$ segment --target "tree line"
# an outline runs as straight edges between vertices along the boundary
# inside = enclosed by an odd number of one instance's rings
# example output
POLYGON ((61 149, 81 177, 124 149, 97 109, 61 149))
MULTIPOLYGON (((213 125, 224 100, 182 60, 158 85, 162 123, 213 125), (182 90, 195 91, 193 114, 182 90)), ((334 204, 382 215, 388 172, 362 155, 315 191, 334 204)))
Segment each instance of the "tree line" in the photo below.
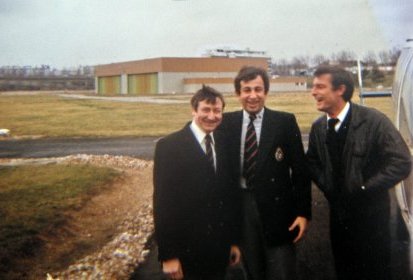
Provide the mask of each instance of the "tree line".
POLYGON ((283 58, 277 59, 273 59, 271 63, 271 70, 273 75, 307 75, 310 70, 320 65, 336 64, 346 68, 357 67, 357 61, 359 58, 364 69, 384 71, 393 69, 401 52, 399 48, 394 47, 393 49, 380 51, 377 53, 373 51, 369 51, 361 58, 357 57, 356 53, 352 51, 344 50, 334 53, 329 56, 322 54, 318 54, 313 56, 305 55, 299 55, 294 57, 289 60, 283 58))

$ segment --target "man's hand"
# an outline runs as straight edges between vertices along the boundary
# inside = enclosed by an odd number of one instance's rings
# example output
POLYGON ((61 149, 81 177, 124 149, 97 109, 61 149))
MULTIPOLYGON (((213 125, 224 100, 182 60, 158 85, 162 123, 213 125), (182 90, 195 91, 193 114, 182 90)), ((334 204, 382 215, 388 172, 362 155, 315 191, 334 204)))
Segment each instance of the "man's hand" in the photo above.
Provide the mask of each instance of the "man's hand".
POLYGON ((172 259, 165 261, 162 262, 163 273, 169 277, 171 279, 183 279, 183 273, 181 264, 178 258, 174 258, 176 259, 172 259))
POLYGON ((309 222, 308 222, 307 218, 299 216, 298 216, 293 223, 289 228, 289 231, 293 231, 297 226, 299 229, 299 231, 297 236, 294 240, 293 242, 295 243, 299 241, 304 235, 308 227, 309 222))
POLYGON ((241 260, 241 253, 239 247, 235 245, 232 245, 230 251, 230 259, 229 263, 231 267, 232 266, 239 264, 241 260))

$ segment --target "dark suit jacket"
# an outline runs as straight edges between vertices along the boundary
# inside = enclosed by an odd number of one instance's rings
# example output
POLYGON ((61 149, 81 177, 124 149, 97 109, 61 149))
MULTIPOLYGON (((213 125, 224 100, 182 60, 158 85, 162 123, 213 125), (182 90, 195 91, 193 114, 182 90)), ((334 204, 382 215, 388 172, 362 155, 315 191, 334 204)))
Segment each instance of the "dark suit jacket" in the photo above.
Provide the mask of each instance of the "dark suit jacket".
POLYGON ((188 124, 181 130, 163 138, 156 144, 154 163, 154 209, 155 235, 159 250, 159 257, 160 261, 176 258, 180 259, 184 269, 189 267, 193 271, 211 270, 215 267, 225 268, 228 263, 231 244, 238 244, 239 224, 239 201, 236 197, 237 190, 231 182, 227 172, 227 164, 223 145, 219 133, 214 133, 217 164, 217 169, 215 173, 200 145, 197 141, 188 124))
MULTIPOLYGON (((311 218, 311 187, 306 166, 300 131, 294 116, 289 113, 275 111, 265 108, 259 145, 257 168, 255 179, 252 183, 255 196, 263 227, 264 235, 269 246, 275 246, 291 242, 297 233, 288 232, 288 228, 297 216, 311 218)), ((240 151, 243 111, 225 113, 220 130, 226 133, 226 137, 233 169, 233 175, 238 182, 241 175, 240 151)))

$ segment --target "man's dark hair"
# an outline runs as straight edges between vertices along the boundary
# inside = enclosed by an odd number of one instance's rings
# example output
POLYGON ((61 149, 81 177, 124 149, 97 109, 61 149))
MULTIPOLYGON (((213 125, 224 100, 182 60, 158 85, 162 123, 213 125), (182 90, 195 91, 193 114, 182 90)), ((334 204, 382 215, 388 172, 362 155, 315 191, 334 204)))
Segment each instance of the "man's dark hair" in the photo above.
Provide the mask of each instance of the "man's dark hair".
POLYGON ((269 89, 269 77, 266 70, 262 68, 251 66, 243 66, 245 67, 241 68, 234 80, 235 91, 239 96, 241 89, 241 81, 247 82, 253 80, 259 76, 261 77, 264 83, 264 89, 266 94, 268 93, 269 89))
POLYGON ((209 104, 215 104, 218 98, 222 101, 223 107, 224 109, 225 105, 225 102, 222 94, 215 89, 211 87, 203 85, 202 88, 197 91, 192 97, 190 102, 192 107, 195 111, 197 111, 199 103, 204 100, 209 104))
POLYGON ((331 74, 332 89, 337 90, 340 85, 345 85, 346 89, 343 95, 343 99, 348 102, 352 97, 354 89, 354 81, 351 73, 340 67, 327 65, 328 66, 322 66, 318 67, 314 73, 314 77, 318 77, 325 74, 331 74))

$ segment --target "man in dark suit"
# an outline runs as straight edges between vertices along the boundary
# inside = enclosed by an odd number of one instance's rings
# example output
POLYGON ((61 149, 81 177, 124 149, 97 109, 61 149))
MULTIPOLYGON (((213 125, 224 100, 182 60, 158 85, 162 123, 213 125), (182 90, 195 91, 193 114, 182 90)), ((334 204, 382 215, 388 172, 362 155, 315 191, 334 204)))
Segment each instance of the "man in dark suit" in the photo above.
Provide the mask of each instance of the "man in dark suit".
POLYGON ((330 204, 330 234, 335 265, 338 279, 391 279, 390 262, 390 233, 389 229, 390 203, 388 190, 408 175, 411 169, 411 157, 409 149, 399 133, 387 117, 376 110, 355 104, 350 101, 353 94, 354 83, 350 73, 341 68, 332 66, 322 66, 315 71, 312 92, 318 110, 327 113, 314 122, 311 130, 307 155, 312 179, 324 193, 330 204))
POLYGON ((224 144, 219 134, 214 131, 221 122, 224 106, 224 100, 221 94, 212 88, 204 86, 191 99, 192 112, 193 120, 182 129, 159 140, 156 146, 154 162, 154 209, 155 235, 158 246, 158 255, 163 267, 163 271, 170 279, 196 279, 211 280, 224 279, 225 271, 228 264, 234 265, 240 262, 240 251, 237 245, 239 241, 238 216, 240 201, 237 197, 237 191, 229 175, 224 144))
POLYGON ((223 122, 220 128, 226 135, 234 175, 243 194, 243 235, 241 244, 244 260, 250 279, 296 279, 296 260, 294 243, 301 239, 307 228, 311 213, 311 202, 310 181, 307 175, 305 159, 301 138, 301 134, 294 115, 284 112, 270 110, 264 106, 269 90, 269 77, 264 69, 253 67, 244 67, 240 71, 234 81, 235 91, 244 110, 224 114, 223 122))

